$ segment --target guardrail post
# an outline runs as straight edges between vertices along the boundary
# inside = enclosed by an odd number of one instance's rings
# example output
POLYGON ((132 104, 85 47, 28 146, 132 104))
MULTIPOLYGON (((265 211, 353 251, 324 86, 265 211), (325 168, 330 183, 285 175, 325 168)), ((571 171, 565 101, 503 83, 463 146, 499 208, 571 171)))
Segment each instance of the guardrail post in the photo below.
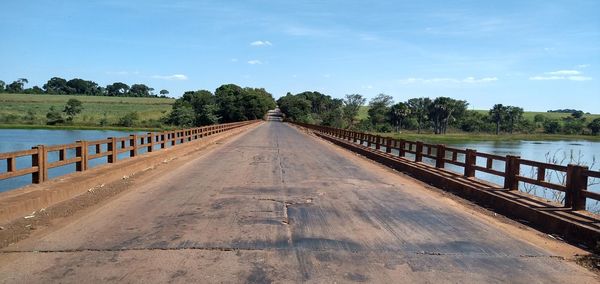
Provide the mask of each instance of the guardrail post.
POLYGON ((131 148, 130 151, 130 157, 135 157, 137 154, 137 134, 134 134, 130 135, 130 143, 129 143, 131 148))
POLYGON ((381 144, 381 136, 377 135, 375 137, 375 148, 376 150, 380 150, 381 144))
POLYGON ((403 139, 399 139, 398 143, 399 145, 398 144, 399 152, 399 157, 404 157, 405 155, 405 140, 403 139))
POLYGON ((175 135, 176 137, 176 131, 173 131, 168 134, 170 134, 170 138, 169 138, 171 142, 171 146, 175 146, 176 144, 176 140, 175 135))
POLYGON ((422 162, 423 142, 419 141, 417 141, 416 146, 415 162, 422 162))
POLYGON ((16 171, 16 157, 10 157, 6 159, 7 163, 7 172, 11 172, 16 171))
POLYGON ((391 153, 392 147, 392 142, 394 140, 388 137, 386 137, 386 153, 391 153))
POLYGON ((445 154, 446 156, 445 150, 446 146, 442 144, 438 144, 437 146, 436 155, 436 168, 444 168, 445 166, 445 154))
POLYGON ((88 145, 87 141, 79 140, 80 141, 75 141, 79 144, 76 148, 76 157, 80 158, 81 160, 77 162, 76 163, 76 171, 84 171, 88 169, 88 145))
POLYGON ((147 152, 153 152, 155 143, 155 134, 151 132, 149 133, 148 134, 147 143, 151 144, 147 147, 147 152))
POLYGON ((107 162, 110 163, 115 163, 117 160, 118 155, 117 150, 117 142, 115 137, 107 137, 109 138, 106 138, 110 140, 107 145, 107 151, 112 152, 108 155, 107 159, 107 162))
POLYGON ((473 149, 466 149, 465 159, 464 176, 467 177, 474 177, 475 175, 475 170, 474 166, 476 165, 476 155, 477 151, 473 149))
POLYGON ((369 148, 371 148, 372 139, 372 135, 368 134, 366 134, 366 138, 367 144, 366 146, 369 148))
POLYGON ((355 143, 359 142, 358 141, 357 133, 353 131, 352 130, 352 134, 353 142, 355 143))
POLYGON ((32 167, 38 167, 38 171, 33 173, 32 174, 32 183, 37 184, 44 182, 47 178, 47 162, 46 160, 47 156, 47 152, 44 145, 39 145, 31 148, 34 149, 38 149, 37 153, 32 155, 32 167))
POLYGON ((519 162, 520 156, 507 155, 505 165, 504 184, 504 188, 510 190, 518 190, 519 183, 517 177, 520 173, 520 166, 519 162))
POLYGON ((574 210, 586 210, 586 197, 582 193, 583 190, 587 190, 588 177, 583 173, 588 170, 588 166, 583 166, 571 164, 567 166, 566 188, 565 199, 565 207, 570 207, 574 210))

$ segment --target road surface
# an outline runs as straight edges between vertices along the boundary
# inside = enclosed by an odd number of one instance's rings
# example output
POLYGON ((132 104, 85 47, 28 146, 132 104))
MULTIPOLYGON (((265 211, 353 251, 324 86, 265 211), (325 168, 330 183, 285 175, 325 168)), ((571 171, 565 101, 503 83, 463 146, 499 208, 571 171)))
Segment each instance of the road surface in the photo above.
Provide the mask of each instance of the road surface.
POLYGON ((548 248, 531 244, 535 239, 526 234, 511 233, 510 225, 497 225, 491 217, 473 210, 401 174, 397 174, 279 122, 269 122, 235 137, 180 166, 129 190, 96 208, 3 249, 0 253, 0 282, 16 283, 37 282, 135 282, 259 283, 280 282, 337 283, 352 282, 430 282, 597 283, 597 276, 569 261, 563 260, 548 248))

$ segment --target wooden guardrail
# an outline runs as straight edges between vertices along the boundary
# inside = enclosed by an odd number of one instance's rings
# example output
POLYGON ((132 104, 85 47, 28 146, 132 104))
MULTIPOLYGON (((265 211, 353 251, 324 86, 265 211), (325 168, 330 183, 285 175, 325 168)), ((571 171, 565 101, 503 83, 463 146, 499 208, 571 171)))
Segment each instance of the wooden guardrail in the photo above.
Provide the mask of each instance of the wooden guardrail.
POLYGON ((27 150, 12 152, 0 153, 0 162, 6 161, 6 172, 0 172, 0 180, 32 174, 32 183, 37 184, 48 180, 48 169, 74 164, 77 172, 88 170, 88 164, 90 160, 106 157, 107 163, 117 163, 119 154, 129 152, 129 158, 135 157, 139 155, 138 151, 145 148, 146 152, 152 152, 223 132, 257 122, 258 121, 257 120, 213 125, 188 129, 149 133, 141 135, 134 134, 126 137, 110 137, 105 139, 90 141, 77 141, 71 144, 57 145, 39 145, 27 150), (17 168, 17 159, 21 157, 31 157, 31 167, 17 168), (58 152, 58 160, 49 162, 49 154, 58 152), (75 155, 69 158, 67 154, 69 150, 75 151, 75 155), (158 144, 160 148, 156 149, 158 144))
POLYGON ((521 183, 534 185, 562 192, 566 195, 562 206, 576 210, 586 210, 586 199, 600 200, 600 194, 587 190, 589 178, 600 178, 600 172, 591 170, 586 166, 570 164, 566 166, 559 165, 523 159, 518 156, 507 155, 503 156, 479 152, 473 149, 461 149, 449 147, 442 144, 430 144, 419 141, 410 141, 402 139, 397 139, 366 133, 302 123, 292 122, 298 125, 324 134, 354 142, 381 151, 385 147, 385 152, 391 154, 393 150, 397 151, 399 157, 410 158, 406 156, 410 153, 414 162, 422 162, 425 157, 435 162, 435 168, 445 169, 447 163, 464 169, 463 175, 468 178, 474 178, 477 172, 487 173, 504 179, 503 188, 510 190, 518 190, 521 183), (556 183, 549 180, 548 171, 555 171, 565 177, 564 183, 556 183), (521 172, 521 166, 528 166, 535 170, 535 177, 524 176, 521 172))

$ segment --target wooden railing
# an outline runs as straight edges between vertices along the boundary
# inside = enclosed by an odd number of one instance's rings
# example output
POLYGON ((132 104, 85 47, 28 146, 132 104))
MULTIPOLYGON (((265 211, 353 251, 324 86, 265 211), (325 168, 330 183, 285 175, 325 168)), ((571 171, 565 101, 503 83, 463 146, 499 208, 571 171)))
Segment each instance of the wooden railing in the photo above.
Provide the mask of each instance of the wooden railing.
POLYGON ((473 149, 461 149, 449 147, 441 144, 430 144, 419 141, 409 141, 360 132, 315 125, 293 122, 295 124, 331 136, 343 139, 381 151, 384 147, 386 153, 391 154, 393 150, 398 152, 397 156, 407 158, 407 154, 413 155, 412 161, 422 162, 424 158, 431 159, 435 166, 430 167, 444 169, 447 163, 464 169, 463 176, 469 178, 474 178, 477 172, 481 172, 502 178, 504 181, 503 188, 510 190, 519 190, 519 183, 534 185, 562 192, 565 196, 563 205, 574 210, 586 210, 586 199, 600 200, 600 193, 593 192, 587 190, 588 182, 590 178, 600 178, 600 172, 591 170, 586 166, 572 164, 565 166, 522 159, 518 156, 507 155, 503 156, 478 152, 473 149), (552 182, 547 171, 554 171, 564 178, 564 182, 558 183, 552 182), (537 174, 533 177, 523 176, 521 169, 522 165, 528 167, 537 174))
POLYGON ((6 172, 0 172, 0 180, 8 179, 30 174, 32 175, 32 183, 41 183, 49 179, 48 174, 49 169, 75 164, 75 170, 79 172, 87 170, 89 161, 105 157, 107 163, 114 163, 118 161, 118 154, 129 152, 129 158, 138 156, 141 149, 147 152, 152 152, 226 131, 257 122, 256 120, 222 124, 187 129, 161 132, 148 133, 141 135, 134 134, 126 137, 110 137, 105 139, 90 141, 77 141, 71 144, 57 145, 38 145, 29 150, 18 151, 14 152, 0 153, 0 162, 6 162, 6 172), (17 168, 17 159, 23 157, 31 160, 31 167, 17 168), (49 158, 50 153, 58 153, 58 160, 50 162, 49 158), (74 156, 68 157, 68 151, 75 152, 74 156), (160 145, 159 149, 155 148, 160 145))

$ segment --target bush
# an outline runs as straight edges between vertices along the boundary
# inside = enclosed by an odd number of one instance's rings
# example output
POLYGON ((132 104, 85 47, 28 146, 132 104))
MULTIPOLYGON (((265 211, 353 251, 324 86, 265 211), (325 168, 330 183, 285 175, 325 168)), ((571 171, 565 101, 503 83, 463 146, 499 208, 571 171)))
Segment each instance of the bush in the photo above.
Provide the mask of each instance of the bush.
POLYGON ((130 127, 134 126, 137 121, 139 120, 139 116, 137 112, 131 112, 120 118, 118 124, 119 126, 130 127))
POLYGON ((61 112, 57 110, 54 106, 52 106, 46 115, 47 121, 47 125, 54 125, 62 123, 66 122, 62 116, 61 112))
POLYGON ((557 120, 545 120, 543 124, 544 132, 548 134, 555 134, 560 132, 561 130, 561 125, 559 121, 557 120))

